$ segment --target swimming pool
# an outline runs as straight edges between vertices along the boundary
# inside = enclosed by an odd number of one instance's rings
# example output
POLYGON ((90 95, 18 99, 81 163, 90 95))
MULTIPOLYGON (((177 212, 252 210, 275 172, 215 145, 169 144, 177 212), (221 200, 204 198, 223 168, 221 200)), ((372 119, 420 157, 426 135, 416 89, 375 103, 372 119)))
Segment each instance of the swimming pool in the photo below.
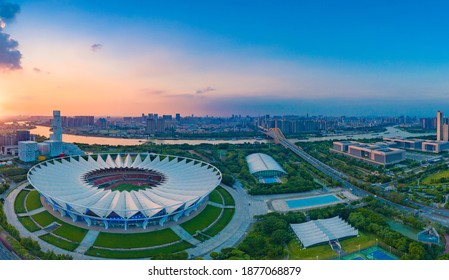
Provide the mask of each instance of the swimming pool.
POLYGON ((266 177, 268 178, 263 178, 259 181, 262 183, 268 184, 279 183, 278 179, 274 177, 266 177))
POLYGON ((285 201, 288 207, 291 208, 299 208, 308 207, 325 204, 328 204, 336 202, 340 202, 340 201, 336 196, 332 195, 327 195, 323 196, 314 197, 298 199, 291 200, 287 200, 285 201))

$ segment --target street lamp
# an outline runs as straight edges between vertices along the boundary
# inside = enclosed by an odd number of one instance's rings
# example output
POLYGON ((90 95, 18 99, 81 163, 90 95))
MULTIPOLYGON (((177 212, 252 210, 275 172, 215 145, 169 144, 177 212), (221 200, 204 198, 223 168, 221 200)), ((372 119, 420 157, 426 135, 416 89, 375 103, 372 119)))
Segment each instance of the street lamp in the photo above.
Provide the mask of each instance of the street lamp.
POLYGON ((316 257, 317 261, 318 259, 318 254, 316 257))
POLYGON ((376 246, 378 246, 378 239, 376 237, 376 246))
POLYGON ((360 244, 358 245, 359 249, 359 254, 360 252, 361 244, 360 246, 360 244))

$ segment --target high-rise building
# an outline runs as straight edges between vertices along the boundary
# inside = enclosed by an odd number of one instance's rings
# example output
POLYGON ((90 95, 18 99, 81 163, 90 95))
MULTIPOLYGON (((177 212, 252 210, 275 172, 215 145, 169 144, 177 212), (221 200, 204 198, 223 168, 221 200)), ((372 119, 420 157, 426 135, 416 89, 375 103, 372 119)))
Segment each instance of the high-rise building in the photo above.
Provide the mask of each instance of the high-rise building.
POLYGON ((436 125, 437 133, 437 141, 442 141, 442 129, 443 113, 439 111, 437 111, 437 127, 436 125))
POLYGON ((53 116, 52 129, 53 133, 50 135, 50 139, 53 140, 58 141, 62 141, 62 130, 61 115, 59 110, 55 110, 54 112, 53 110, 53 116))
POLYGON ((160 132, 164 132, 166 129, 166 120, 164 118, 161 118, 157 119, 157 131, 160 132))
POLYGON ((447 124, 443 124, 442 131, 443 137, 442 135, 442 140, 447 142, 448 140, 449 142, 449 125, 447 124))
POLYGON ((152 134, 156 132, 156 119, 152 118, 148 118, 147 120, 146 127, 146 132, 150 134, 152 134))
POLYGON ((17 130, 16 133, 17 140, 18 142, 21 141, 29 141, 31 137, 30 132, 29 130, 17 130))
POLYGON ((176 113, 176 118, 175 116, 176 121, 178 121, 179 122, 181 118, 181 117, 180 113, 176 113))

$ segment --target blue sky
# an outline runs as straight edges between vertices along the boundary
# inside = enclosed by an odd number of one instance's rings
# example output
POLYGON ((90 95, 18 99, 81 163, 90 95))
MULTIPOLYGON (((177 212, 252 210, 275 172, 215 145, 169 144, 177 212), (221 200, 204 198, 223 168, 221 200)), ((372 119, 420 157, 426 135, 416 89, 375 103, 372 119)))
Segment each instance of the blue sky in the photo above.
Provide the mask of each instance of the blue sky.
POLYGON ((7 1, 21 4, 21 13, 4 30, 20 43, 19 49, 22 54, 22 70, 16 71, 29 78, 39 90, 22 89, 13 83, 19 73, 9 74, 9 86, 2 89, 13 93, 3 102, 5 111, 16 112, 20 109, 10 103, 16 98, 28 100, 37 95, 45 96, 56 88, 67 91, 65 99, 54 93, 56 105, 74 113, 93 110, 69 99, 75 92, 89 91, 88 96, 97 95, 99 101, 93 100, 92 105, 98 107, 108 100, 113 115, 162 110, 165 114, 174 112, 216 115, 269 113, 278 114, 379 114, 402 114, 433 115, 435 111, 449 105, 449 3, 445 1, 342 1, 203 1, 7 1), (30 74, 35 67, 49 74, 39 82, 30 74), (91 88, 82 88, 77 81, 84 81, 91 84, 91 88), (102 45, 93 55, 89 47, 95 44, 102 45), (110 80, 118 84, 111 88, 107 87, 110 80))

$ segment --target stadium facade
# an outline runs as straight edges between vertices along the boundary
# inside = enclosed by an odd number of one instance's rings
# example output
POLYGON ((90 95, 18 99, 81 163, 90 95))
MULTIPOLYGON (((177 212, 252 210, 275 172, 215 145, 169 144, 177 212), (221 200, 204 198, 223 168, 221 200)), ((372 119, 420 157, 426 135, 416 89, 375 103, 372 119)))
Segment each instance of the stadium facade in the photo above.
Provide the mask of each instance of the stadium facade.
POLYGON ((177 221, 184 216, 188 216, 199 208, 207 199, 209 194, 220 184, 222 176, 220 171, 215 167, 205 162, 184 157, 146 153, 134 154, 130 153, 120 154, 103 154, 67 157, 45 161, 31 168, 28 174, 28 180, 52 208, 63 216, 69 216, 74 221, 84 221, 90 226, 101 226, 107 228, 121 228, 128 229, 132 227, 146 228, 152 225, 163 225, 168 221, 177 221))

